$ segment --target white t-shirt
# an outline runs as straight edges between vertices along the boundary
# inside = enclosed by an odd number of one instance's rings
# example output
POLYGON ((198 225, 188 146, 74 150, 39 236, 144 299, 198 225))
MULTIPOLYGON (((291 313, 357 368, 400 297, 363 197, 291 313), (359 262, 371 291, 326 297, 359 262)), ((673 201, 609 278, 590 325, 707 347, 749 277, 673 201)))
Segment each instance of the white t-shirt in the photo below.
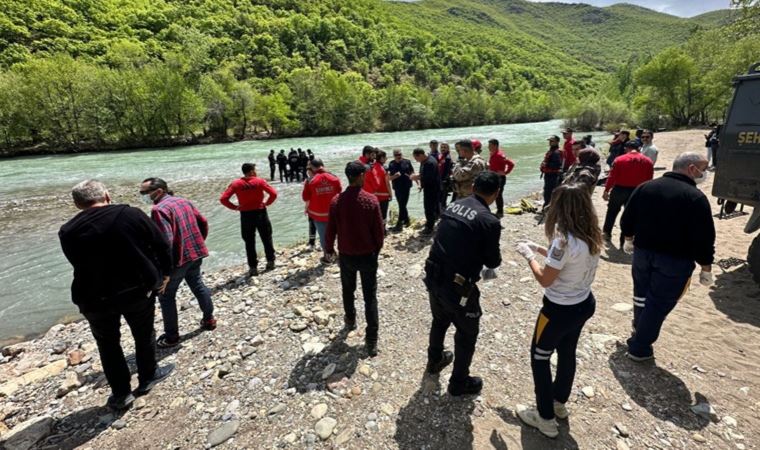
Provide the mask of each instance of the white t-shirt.
POLYGON ((575 238, 572 234, 568 234, 566 243, 561 237, 555 238, 547 252, 547 257, 544 264, 560 271, 558 276, 551 286, 545 289, 545 296, 554 303, 562 305, 575 305, 585 300, 591 294, 591 285, 594 280, 600 256, 590 254, 588 245, 583 241, 575 238))
POLYGON ((641 150, 640 153, 652 160, 653 164, 656 163, 658 155, 658 151, 657 147, 653 144, 649 144, 651 145, 644 145, 641 150))

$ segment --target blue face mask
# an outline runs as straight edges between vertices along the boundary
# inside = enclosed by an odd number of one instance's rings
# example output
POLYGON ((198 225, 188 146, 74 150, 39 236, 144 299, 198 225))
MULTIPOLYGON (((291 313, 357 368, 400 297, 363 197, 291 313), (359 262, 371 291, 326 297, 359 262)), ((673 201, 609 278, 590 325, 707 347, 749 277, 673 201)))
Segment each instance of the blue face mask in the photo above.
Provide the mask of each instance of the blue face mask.
POLYGON ((708 173, 705 169, 705 171, 700 171, 700 176, 694 178, 694 181, 698 186, 708 180, 708 173))

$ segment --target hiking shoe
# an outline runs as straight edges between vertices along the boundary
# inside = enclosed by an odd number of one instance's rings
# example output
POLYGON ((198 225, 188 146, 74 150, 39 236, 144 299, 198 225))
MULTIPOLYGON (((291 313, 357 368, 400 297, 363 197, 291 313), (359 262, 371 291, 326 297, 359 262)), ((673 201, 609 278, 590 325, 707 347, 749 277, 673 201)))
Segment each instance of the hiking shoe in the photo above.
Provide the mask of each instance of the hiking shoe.
POLYGON ((179 336, 174 337, 170 337, 166 334, 162 334, 156 341, 156 346, 159 348, 169 348, 176 347, 179 343, 179 336))
POLYGON ((391 227, 391 232, 401 232, 403 229, 403 224, 397 224, 397 225, 392 228, 391 227))
POLYGON ((374 357, 378 355, 378 352, 377 341, 365 341, 365 346, 367 353, 370 357, 374 357))
POLYGON ((273 261, 268 261, 266 264, 265 270, 268 271, 274 270, 275 268, 275 262, 273 261))
POLYGON ((162 367, 157 367, 152 379, 144 383, 140 383, 134 393, 135 396, 140 396, 148 394, 152 389, 157 384, 165 379, 174 371, 175 365, 170 363, 162 367))
POLYGON ((354 318, 344 317, 344 328, 350 331, 356 330, 357 328, 356 319, 354 318))
POLYGON ((434 231, 434 229, 430 228, 424 228, 420 233, 420 235, 425 236, 429 236, 433 235, 434 231))
POLYGON ((208 331, 212 331, 216 329, 217 325, 217 321, 213 317, 209 319, 202 319, 200 322, 200 327, 204 330, 208 331))
POLYGON ((612 237, 610 233, 603 233, 603 238, 605 243, 611 244, 611 241, 612 237))
POLYGON ((483 384, 482 379, 478 377, 469 377, 462 383, 452 383, 450 380, 448 387, 448 393, 453 396, 470 395, 475 395, 479 394, 482 390, 483 384))
POLYGON ((553 407, 556 418, 561 419, 563 420, 568 418, 570 414, 564 403, 559 403, 561 402, 554 401, 553 403, 553 407))
POLYGON ((541 417, 536 409, 526 409, 517 412, 518 417, 527 425, 535 428, 547 437, 556 438, 559 434, 558 425, 555 418, 546 420, 541 417))
POLYGON ((631 360, 638 363, 649 361, 654 359, 654 355, 644 356, 637 356, 630 353, 631 352, 626 352, 626 357, 631 360))
POLYGON ((254 277, 259 275, 258 269, 254 267, 254 268, 249 269, 247 276, 250 277, 254 277))
POLYGON ((111 409, 115 411, 120 411, 129 408, 135 400, 135 397, 130 393, 120 396, 110 395, 107 400, 106 406, 111 409))
POLYGON ((436 362, 428 361, 427 365, 426 370, 429 374, 437 374, 441 372, 445 367, 452 363, 454 358, 454 354, 450 351, 444 351, 440 360, 436 362))

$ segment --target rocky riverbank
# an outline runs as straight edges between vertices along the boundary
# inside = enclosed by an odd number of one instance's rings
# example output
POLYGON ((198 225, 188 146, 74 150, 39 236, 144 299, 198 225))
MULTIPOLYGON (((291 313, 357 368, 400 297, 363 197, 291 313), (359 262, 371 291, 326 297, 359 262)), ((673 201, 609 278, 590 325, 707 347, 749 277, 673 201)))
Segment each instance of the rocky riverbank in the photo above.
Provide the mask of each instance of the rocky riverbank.
MULTIPOLYGON (((317 255, 300 246, 280 253, 278 269, 251 280, 244 279, 242 266, 206 275, 213 288, 220 328, 210 333, 197 330, 199 312, 186 289, 180 293, 182 346, 159 353, 162 363, 176 363, 176 372, 123 415, 114 415, 103 407, 108 390, 87 323, 60 324, 38 339, 4 348, 0 369, 0 439, 7 448, 186 448, 364 448, 368 449, 657 448, 752 449, 760 443, 760 288, 752 284, 747 270, 729 258, 744 259, 749 238, 739 233, 747 218, 716 221, 719 230, 718 259, 725 261, 726 270, 717 268, 717 285, 708 289, 695 284, 667 322, 656 348, 657 363, 639 365, 626 360, 621 344, 630 331, 631 303, 630 259, 615 247, 605 250, 596 281, 597 312, 582 334, 575 388, 569 404, 572 416, 561 424, 561 436, 554 442, 521 425, 513 411, 534 400, 529 361, 529 343, 542 292, 512 245, 521 238, 542 241, 542 230, 531 215, 505 217, 502 241, 504 262, 497 279, 482 283, 484 316, 472 371, 485 379, 485 389, 479 398, 453 398, 444 392, 450 368, 437 379, 423 377, 430 312, 421 276, 430 241, 420 237, 414 228, 389 237, 381 255, 379 277, 380 355, 369 359, 363 348, 362 319, 356 332, 343 334, 338 266, 320 266, 317 255)), ((658 134, 662 164, 700 137, 698 131, 658 134)), ((125 338, 125 352, 132 354, 131 339, 125 338)), ((597 190, 600 213, 604 210, 597 190)))

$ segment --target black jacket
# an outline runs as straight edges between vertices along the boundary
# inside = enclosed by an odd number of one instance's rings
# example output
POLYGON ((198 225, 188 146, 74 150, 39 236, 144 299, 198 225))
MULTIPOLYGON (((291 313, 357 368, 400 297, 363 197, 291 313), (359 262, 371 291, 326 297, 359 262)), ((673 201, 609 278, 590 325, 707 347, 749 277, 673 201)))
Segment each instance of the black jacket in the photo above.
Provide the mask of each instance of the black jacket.
POLYGON ((426 160, 420 163, 420 181, 421 185, 424 190, 440 190, 440 175, 438 169, 438 163, 434 156, 427 156, 426 160))
POLYGON ((126 205, 111 205, 87 209, 81 212, 60 228, 59 237, 64 254, 74 268, 74 277, 71 287, 72 299, 82 312, 107 311, 123 308, 126 303, 148 298, 150 292, 160 286, 162 277, 171 273, 172 267, 170 246, 163 235, 147 215, 140 210, 126 205))
POLYGON ((691 259, 702 265, 712 264, 714 259, 715 228, 709 202, 705 195, 696 186, 693 180, 687 176, 669 171, 660 178, 641 184, 632 194, 626 206, 621 221, 621 226, 624 236, 634 236, 634 245, 639 248, 663 253, 672 256, 691 259))
POLYGON ((501 226, 499 219, 495 217, 483 200, 476 195, 472 195, 448 205, 442 215, 434 241, 428 259, 438 265, 449 269, 452 275, 457 273, 475 282, 480 279, 480 272, 484 265, 489 268, 497 268, 501 263, 500 242, 501 226))

